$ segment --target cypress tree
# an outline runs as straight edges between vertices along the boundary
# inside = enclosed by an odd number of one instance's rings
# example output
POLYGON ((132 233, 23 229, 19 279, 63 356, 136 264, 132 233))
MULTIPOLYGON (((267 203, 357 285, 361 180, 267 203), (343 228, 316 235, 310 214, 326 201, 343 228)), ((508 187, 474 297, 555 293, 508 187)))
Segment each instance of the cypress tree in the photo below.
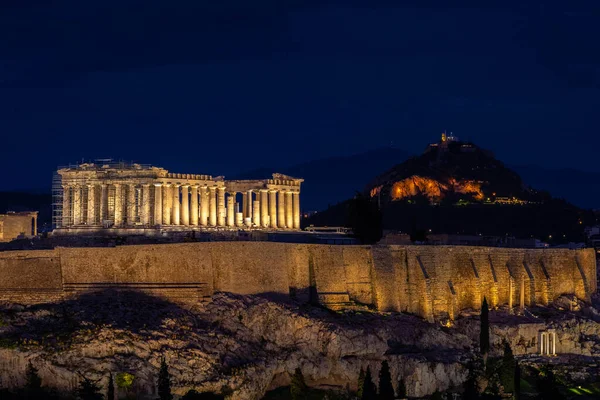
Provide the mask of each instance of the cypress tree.
POLYGON ((357 398, 361 400, 362 396, 364 386, 365 376, 365 372, 363 368, 361 366, 358 379, 358 383, 357 398))
POLYGON ((467 379, 464 384, 464 393, 463 400, 474 400, 478 399, 477 378, 474 366, 472 362, 469 365, 468 375, 467 379))
POLYGON ((77 398, 81 400, 103 400, 103 396, 100 392, 100 388, 97 383, 92 381, 86 377, 82 376, 82 380, 80 382, 79 387, 77 390, 77 398))
POLYGON ((167 365, 164 357, 162 357, 161 362, 158 379, 158 394, 160 400, 172 400, 173 396, 171 393, 171 380, 167 365))
POLYGON ((431 396, 430 400, 443 400, 443 396, 442 395, 439 391, 435 391, 431 396))
POLYGON ((482 355, 487 356, 490 348, 490 340, 489 317, 489 312, 487 300, 485 296, 481 306, 480 325, 480 351, 482 355))
POLYGON ((349 209, 348 222, 352 229, 354 236, 364 244, 373 244, 379 241, 383 234, 382 215, 380 210, 378 204, 369 197, 361 193, 356 193, 355 197, 349 202, 349 209))
POLYGON ((379 374, 379 399, 384 400, 394 400, 395 397, 393 387, 391 380, 391 376, 388 362, 384 360, 381 365, 381 368, 379 374))
POLYGON ((504 353, 501 368, 499 372, 499 377, 505 393, 510 393, 514 392, 515 366, 515 359, 511 348, 508 342, 504 340, 504 353))
POLYGON ((43 396, 42 382, 37 370, 29 360, 26 370, 26 381, 24 390, 26 399, 35 399, 42 398, 43 396))
POLYGON ((514 376, 514 389, 513 396, 514 400, 520 400, 521 396, 520 397, 521 381, 521 374, 520 367, 518 362, 515 363, 514 376))
POLYGON ((407 390, 406 385, 404 379, 400 379, 398 383, 397 396, 398 398, 403 399, 407 397, 407 390))
POLYGON ((300 368, 296 368, 295 372, 292 378, 290 390, 292 400, 300 400, 306 398, 306 393, 307 395, 308 388, 304 380, 304 378, 300 368))
POLYGON ((26 369, 26 381, 25 388, 29 391, 37 391, 41 390, 41 379, 38 374, 38 370, 34 367, 30 360, 26 369))
POLYGON ((373 383, 371 371, 369 365, 366 371, 361 400, 372 400, 377 398, 377 390, 375 384, 373 383))
POLYGON ((536 383, 536 387, 538 394, 537 398, 541 400, 561 400, 564 398, 559 390, 558 383, 552 369, 548 366, 540 368, 540 372, 536 383))
POLYGON ((113 400, 115 399, 114 384, 112 373, 109 373, 109 379, 106 398, 108 400, 113 400))

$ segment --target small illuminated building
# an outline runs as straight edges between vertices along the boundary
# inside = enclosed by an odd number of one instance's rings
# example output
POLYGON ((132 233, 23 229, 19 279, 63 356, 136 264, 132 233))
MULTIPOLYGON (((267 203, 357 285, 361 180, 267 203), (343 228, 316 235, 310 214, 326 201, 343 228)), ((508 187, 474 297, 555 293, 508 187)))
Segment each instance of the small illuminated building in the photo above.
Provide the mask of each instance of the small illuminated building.
POLYGON ((7 242, 22 237, 30 238, 37 235, 37 225, 38 211, 14 212, 9 211, 5 214, 0 214, 0 242, 7 242))

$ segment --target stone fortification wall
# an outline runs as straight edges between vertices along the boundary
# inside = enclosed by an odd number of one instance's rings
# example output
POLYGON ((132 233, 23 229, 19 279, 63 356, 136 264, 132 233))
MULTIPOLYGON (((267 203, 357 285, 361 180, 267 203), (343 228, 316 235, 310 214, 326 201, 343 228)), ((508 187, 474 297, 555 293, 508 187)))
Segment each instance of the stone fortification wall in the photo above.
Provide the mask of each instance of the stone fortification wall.
POLYGON ((49 301, 93 290, 126 288, 145 291, 177 301, 202 301, 219 291, 243 294, 260 294, 272 296, 292 296, 300 300, 320 303, 336 309, 352 307, 358 304, 372 305, 379 310, 410 312, 431 320, 453 318, 462 309, 479 307, 485 295, 492 307, 506 305, 516 307, 550 303, 562 294, 572 294, 587 301, 597 286, 595 256, 593 249, 575 251, 559 249, 542 250, 439 246, 338 246, 257 242, 215 242, 128 246, 112 248, 61 248, 45 251, 21 251, 0 253, 0 299, 30 303, 49 301))

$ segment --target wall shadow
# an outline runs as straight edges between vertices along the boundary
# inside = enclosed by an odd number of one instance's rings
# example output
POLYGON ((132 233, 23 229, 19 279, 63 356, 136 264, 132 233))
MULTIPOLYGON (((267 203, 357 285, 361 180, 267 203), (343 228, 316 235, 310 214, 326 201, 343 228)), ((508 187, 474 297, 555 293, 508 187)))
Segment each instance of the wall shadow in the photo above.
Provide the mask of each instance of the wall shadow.
MULTIPOLYGON (((75 297, 59 301, 28 306, 16 312, 14 306, 0 305, 0 313, 5 323, 16 322, 0 333, 0 347, 10 347, 17 344, 32 341, 46 347, 61 347, 68 346, 75 332, 82 330, 92 330, 107 326, 132 332, 138 334, 148 331, 161 329, 167 318, 189 318, 189 311, 179 305, 164 299, 139 291, 106 289, 83 293, 75 297)), ((194 326, 199 329, 206 329, 211 324, 199 318, 192 318, 194 326)))

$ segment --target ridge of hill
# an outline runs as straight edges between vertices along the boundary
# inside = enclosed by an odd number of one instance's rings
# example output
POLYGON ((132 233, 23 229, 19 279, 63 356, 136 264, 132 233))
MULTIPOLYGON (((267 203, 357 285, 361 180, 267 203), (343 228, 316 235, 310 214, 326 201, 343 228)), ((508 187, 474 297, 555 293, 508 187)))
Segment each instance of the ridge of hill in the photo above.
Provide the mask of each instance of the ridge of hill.
MULTIPOLYGON (((407 232, 420 231, 451 234, 467 234, 489 236, 513 236, 521 238, 533 237, 555 243, 584 240, 583 227, 598 223, 592 211, 581 209, 565 200, 552 197, 548 192, 537 190, 525 184, 519 174, 506 166, 490 152, 471 143, 454 140, 429 145, 424 153, 393 166, 374 178, 365 186, 364 193, 379 204, 383 217, 383 228, 407 232)), ((305 223, 320 226, 347 226, 350 209, 348 199, 307 219, 305 223)))

